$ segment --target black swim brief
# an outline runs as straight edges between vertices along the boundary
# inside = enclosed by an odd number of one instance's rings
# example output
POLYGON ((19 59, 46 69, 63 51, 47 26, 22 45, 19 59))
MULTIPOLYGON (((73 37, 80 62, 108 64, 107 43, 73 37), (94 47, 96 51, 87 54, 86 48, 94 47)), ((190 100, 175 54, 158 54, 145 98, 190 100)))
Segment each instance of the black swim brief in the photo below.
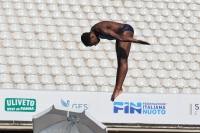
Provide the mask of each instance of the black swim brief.
POLYGON ((132 26, 128 24, 124 24, 124 25, 121 30, 120 33, 121 34, 125 31, 130 31, 134 32, 134 30, 132 26))

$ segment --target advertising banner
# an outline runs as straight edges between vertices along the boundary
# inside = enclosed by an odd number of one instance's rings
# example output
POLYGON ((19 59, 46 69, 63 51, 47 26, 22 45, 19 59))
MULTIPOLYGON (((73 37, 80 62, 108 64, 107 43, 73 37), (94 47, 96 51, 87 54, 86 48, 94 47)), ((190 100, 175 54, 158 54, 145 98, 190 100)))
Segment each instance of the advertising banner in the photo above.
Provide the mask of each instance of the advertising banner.
POLYGON ((32 116, 46 109, 54 104, 68 108, 81 108, 89 111, 95 118, 104 123, 135 123, 158 124, 173 124, 200 125, 200 95, 190 94, 158 94, 150 93, 152 94, 144 93, 123 93, 118 97, 116 98, 114 102, 110 101, 111 92, 90 92, 68 91, 50 91, 22 90, 0 89, 0 120, 13 121, 32 121, 32 116))

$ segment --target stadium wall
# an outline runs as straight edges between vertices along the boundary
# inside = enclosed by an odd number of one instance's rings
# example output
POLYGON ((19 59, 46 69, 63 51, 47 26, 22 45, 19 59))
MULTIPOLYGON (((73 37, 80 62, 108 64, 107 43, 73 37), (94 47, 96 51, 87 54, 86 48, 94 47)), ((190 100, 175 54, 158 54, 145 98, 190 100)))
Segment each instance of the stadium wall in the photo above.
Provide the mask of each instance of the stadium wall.
POLYGON ((55 104, 66 108, 82 108, 88 111, 96 118, 107 125, 109 131, 164 131, 168 130, 175 131, 199 131, 199 127, 200 121, 198 105, 199 95, 173 94, 172 95, 166 94, 147 94, 141 93, 135 94, 125 93, 121 95, 113 102, 110 101, 110 97, 111 93, 103 92, 85 92, 63 91, 46 91, 24 90, 15 90, 14 94, 12 89, 1 89, 0 92, 0 119, 5 121, 2 121, 1 129, 26 130, 31 130, 32 128, 31 120, 33 115, 38 113, 55 104), (20 104, 19 100, 20 101, 24 101, 24 104, 20 104), (126 110, 127 106, 128 102, 128 110, 126 110))

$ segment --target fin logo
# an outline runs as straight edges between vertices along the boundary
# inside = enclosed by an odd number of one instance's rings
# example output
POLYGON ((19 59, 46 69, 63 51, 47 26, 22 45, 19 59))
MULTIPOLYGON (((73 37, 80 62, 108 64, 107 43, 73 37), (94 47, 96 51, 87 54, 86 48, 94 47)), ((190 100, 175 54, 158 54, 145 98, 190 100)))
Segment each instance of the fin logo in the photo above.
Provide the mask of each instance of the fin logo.
POLYGON ((116 113, 132 114, 147 114, 158 115, 156 114, 161 115, 165 115, 166 113, 166 109, 167 103, 158 103, 150 102, 152 103, 146 102, 135 102, 137 103, 131 102, 114 102, 113 109, 113 113, 114 113, 118 114, 116 113))
POLYGON ((65 107, 68 107, 80 109, 89 110, 89 104, 88 104, 74 103, 70 105, 70 100, 66 100, 66 103, 62 98, 61 101, 61 105, 65 107))
POLYGON ((118 113, 120 111, 118 110, 123 110, 125 114, 130 114, 128 113, 133 114, 136 112, 139 114, 141 114, 142 107, 142 103, 140 102, 139 102, 136 104, 132 102, 114 102, 114 113, 118 113))

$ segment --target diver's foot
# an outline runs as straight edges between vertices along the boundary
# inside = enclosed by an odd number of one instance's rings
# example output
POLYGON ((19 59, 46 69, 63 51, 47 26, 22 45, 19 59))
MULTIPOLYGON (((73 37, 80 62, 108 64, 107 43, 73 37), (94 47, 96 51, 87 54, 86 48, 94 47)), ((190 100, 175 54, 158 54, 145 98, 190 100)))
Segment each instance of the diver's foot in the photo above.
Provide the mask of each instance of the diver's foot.
POLYGON ((111 101, 114 101, 115 98, 123 92, 123 89, 117 89, 116 91, 115 89, 111 97, 111 101))

